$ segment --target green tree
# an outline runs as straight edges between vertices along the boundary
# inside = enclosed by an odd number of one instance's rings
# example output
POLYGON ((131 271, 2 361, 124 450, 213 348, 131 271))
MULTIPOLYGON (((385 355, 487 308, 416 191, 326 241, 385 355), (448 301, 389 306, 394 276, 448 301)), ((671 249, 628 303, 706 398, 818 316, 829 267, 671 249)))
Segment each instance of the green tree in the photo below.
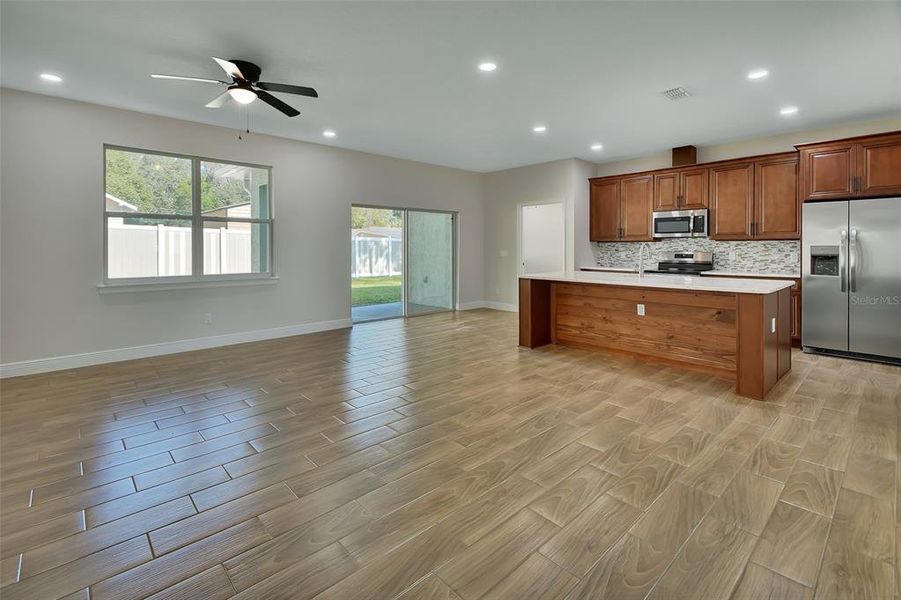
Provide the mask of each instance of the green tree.
MULTIPOLYGON (((149 213, 192 214, 192 168, 190 159, 116 150, 111 149, 106 152, 106 192, 135 206, 138 212, 149 213)), ((245 203, 252 199, 242 177, 216 177, 213 169, 203 168, 201 172, 201 205, 203 211, 245 203)), ((128 222, 137 223, 147 221, 147 219, 133 218, 128 222)), ((175 222, 165 224, 184 224, 175 222)))
POLYGON ((362 207, 352 207, 352 229, 364 229, 370 227, 403 227, 403 211, 387 209, 377 209, 362 207))

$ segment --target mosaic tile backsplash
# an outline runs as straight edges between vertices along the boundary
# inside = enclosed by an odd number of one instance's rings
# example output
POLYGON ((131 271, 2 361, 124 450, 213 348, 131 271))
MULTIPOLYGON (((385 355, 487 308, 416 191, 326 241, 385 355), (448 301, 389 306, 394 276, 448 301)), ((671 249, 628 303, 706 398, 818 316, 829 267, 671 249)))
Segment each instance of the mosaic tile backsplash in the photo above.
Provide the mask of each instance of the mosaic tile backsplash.
MULTIPOLYGON (((652 259, 649 264, 655 265, 662 259, 664 253, 678 251, 708 251, 714 253, 714 268, 720 270, 768 273, 781 273, 798 272, 800 268, 800 242, 795 240, 777 241, 717 241, 707 238, 669 238, 649 243, 652 259), (734 258, 730 258, 730 252, 734 252, 734 258)), ((609 242, 591 244, 596 264, 600 267, 635 268, 638 263, 638 254, 641 244, 637 242, 609 242)))

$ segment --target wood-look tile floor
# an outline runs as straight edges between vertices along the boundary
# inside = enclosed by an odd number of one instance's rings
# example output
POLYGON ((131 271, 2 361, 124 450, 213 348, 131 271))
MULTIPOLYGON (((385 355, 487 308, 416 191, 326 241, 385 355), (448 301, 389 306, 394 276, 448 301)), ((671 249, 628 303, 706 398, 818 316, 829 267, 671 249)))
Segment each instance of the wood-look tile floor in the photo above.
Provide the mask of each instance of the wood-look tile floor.
POLYGON ((898 428, 901 368, 795 353, 792 372, 763 403, 734 396, 731 382, 607 355, 558 347, 518 350, 516 315, 482 310, 367 324, 339 331, 2 381, 2 477, 0 481, 0 595, 6 600, 52 598, 395 598, 691 598, 695 599, 898 598, 901 543, 898 428))

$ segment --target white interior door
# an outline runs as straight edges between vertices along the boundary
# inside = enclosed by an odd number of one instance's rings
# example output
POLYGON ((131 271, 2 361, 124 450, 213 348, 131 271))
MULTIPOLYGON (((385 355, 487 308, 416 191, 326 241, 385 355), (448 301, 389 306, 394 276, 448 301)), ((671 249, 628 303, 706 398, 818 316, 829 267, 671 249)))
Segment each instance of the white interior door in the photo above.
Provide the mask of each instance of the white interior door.
POLYGON ((565 234, 564 211, 562 203, 550 203, 552 204, 520 205, 520 274, 533 274, 547 272, 559 272, 565 269, 564 247, 565 234))

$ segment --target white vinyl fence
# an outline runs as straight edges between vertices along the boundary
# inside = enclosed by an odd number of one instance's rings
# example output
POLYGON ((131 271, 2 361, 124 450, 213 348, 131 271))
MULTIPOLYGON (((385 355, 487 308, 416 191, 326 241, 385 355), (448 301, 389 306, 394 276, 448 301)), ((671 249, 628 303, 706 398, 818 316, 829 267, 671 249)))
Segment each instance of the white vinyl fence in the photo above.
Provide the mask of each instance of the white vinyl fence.
POLYGON ((403 243, 401 239, 391 238, 361 238, 352 238, 352 278, 365 277, 398 275, 402 274, 403 256, 403 243))
MULTIPOLYGON (((116 278, 190 275, 191 271, 191 228, 161 225, 133 225, 110 222, 108 226, 108 278, 116 278)), ((229 229, 224 228, 203 228, 204 274, 251 273, 252 253, 251 230, 229 229)))

